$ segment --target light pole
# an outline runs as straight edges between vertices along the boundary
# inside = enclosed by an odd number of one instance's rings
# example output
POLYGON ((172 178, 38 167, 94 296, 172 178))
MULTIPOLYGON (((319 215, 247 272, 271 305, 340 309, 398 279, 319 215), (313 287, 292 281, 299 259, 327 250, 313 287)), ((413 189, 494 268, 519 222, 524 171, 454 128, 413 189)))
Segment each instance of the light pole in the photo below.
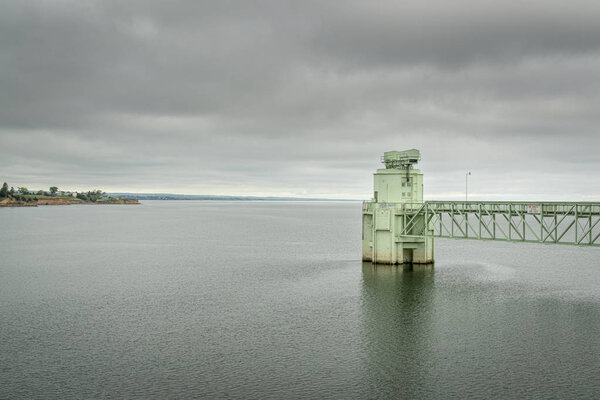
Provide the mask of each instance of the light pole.
POLYGON ((468 176, 472 175, 470 171, 465 174, 465 200, 467 203, 468 199, 468 176))

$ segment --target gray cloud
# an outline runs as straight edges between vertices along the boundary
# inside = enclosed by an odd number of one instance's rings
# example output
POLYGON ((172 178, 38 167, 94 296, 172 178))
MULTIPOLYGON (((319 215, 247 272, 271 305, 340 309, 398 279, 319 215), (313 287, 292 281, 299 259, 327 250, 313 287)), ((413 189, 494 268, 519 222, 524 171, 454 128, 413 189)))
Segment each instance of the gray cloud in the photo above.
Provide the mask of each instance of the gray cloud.
POLYGON ((462 197, 465 170, 471 170, 473 198, 599 199, 600 89, 600 7, 595 1, 561 2, 507 2, 465 1, 452 2, 270 1, 167 2, 157 1, 14 1, 0 3, 0 179, 37 188, 54 184, 75 189, 95 187, 118 191, 165 191, 187 193, 296 195, 362 198, 370 197, 372 174, 383 151, 415 147, 422 149, 427 196, 434 198, 462 197))

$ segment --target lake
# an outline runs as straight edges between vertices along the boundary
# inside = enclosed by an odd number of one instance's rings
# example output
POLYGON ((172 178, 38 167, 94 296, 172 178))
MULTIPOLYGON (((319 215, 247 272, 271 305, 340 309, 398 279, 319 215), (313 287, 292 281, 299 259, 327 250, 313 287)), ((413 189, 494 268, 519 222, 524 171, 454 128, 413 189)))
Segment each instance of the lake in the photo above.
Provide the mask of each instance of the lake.
POLYGON ((397 267, 372 265, 361 261, 361 203, 348 202, 144 201, 142 205, 82 205, 0 209, 0 398, 14 399, 171 398, 283 399, 472 398, 552 398, 587 399, 600 397, 600 248, 436 239, 435 268, 407 270, 397 267))

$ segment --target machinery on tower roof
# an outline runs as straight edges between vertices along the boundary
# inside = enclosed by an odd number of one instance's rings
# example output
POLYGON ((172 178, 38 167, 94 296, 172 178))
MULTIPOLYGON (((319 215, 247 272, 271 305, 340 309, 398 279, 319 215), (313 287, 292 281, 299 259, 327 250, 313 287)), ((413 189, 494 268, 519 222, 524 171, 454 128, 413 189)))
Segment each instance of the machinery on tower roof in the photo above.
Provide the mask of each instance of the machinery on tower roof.
POLYGON ((385 165, 387 169, 407 169, 411 168, 420 161, 420 151, 416 149, 409 149, 411 150, 399 151, 391 151, 385 152, 381 159, 382 163, 385 165))

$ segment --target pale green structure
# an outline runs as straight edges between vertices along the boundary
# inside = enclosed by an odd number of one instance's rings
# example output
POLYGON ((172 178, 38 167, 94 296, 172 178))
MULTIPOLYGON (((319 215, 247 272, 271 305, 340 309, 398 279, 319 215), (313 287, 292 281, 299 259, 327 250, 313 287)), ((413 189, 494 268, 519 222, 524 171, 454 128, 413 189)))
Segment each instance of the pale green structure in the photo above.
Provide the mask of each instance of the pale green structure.
POLYGON ((457 239, 468 239, 549 244, 559 244, 600 247, 600 202, 521 202, 499 201, 494 202, 468 201, 423 201, 423 174, 413 166, 420 160, 420 151, 414 149, 400 152, 396 151, 385 152, 382 158, 385 169, 378 169, 374 176, 374 194, 371 201, 363 203, 362 260, 380 264, 430 264, 434 262, 434 237, 457 239))
MULTIPOLYGON (((434 262, 434 248, 433 237, 429 236, 413 237, 404 237, 400 236, 407 223, 407 218, 412 210, 420 208, 423 203, 423 176, 420 170, 413 168, 420 159, 420 150, 413 149, 405 151, 393 151, 385 152, 381 161, 385 165, 385 169, 378 169, 374 176, 374 193, 372 201, 363 203, 363 260, 381 264, 430 264, 434 262)), ((418 217, 412 224, 423 231, 425 218, 418 217)))

